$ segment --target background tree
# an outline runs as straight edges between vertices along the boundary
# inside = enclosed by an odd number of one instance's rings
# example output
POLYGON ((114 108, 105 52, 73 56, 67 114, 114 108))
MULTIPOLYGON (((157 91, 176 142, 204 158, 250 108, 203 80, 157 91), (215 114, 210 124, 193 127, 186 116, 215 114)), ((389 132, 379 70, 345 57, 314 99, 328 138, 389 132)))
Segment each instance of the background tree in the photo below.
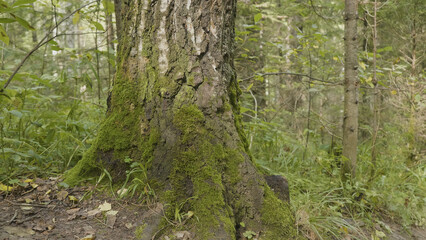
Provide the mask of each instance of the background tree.
POLYGON ((350 174, 354 177, 356 172, 357 153, 358 141, 358 91, 359 87, 358 72, 358 43, 357 30, 358 8, 358 1, 346 0, 345 3, 345 13, 344 17, 345 21, 345 34, 344 38, 345 44, 345 68, 344 91, 344 105, 343 128, 343 141, 342 148, 343 164, 342 173, 345 179, 345 175, 350 174))

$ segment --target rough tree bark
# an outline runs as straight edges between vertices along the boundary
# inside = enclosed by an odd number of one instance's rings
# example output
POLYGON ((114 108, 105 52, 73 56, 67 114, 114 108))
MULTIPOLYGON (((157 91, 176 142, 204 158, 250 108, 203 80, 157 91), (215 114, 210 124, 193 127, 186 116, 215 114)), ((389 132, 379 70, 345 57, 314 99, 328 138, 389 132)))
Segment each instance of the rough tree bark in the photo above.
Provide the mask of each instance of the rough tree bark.
POLYGON ((345 48, 345 61, 344 92, 344 106, 343 129, 343 140, 342 153, 344 160, 342 170, 343 179, 346 179, 346 175, 350 173, 353 178, 356 172, 357 153, 358 131, 358 94, 359 90, 358 69, 358 60, 357 56, 358 40, 357 36, 358 0, 345 0, 345 13, 344 17, 345 23, 345 34, 344 38, 345 48))
POLYGON ((156 1, 114 0, 120 10, 117 16, 119 43, 117 61, 118 68, 110 96, 107 117, 100 129, 96 141, 78 164, 65 175, 66 182, 74 184, 83 176, 99 173, 99 169, 107 169, 116 181, 123 181, 130 166, 123 160, 128 157, 142 164, 148 177, 147 184, 155 190, 159 201, 163 204, 166 217, 173 218, 177 208, 184 213, 190 211, 195 215, 184 224, 173 225, 162 219, 159 225, 147 226, 151 234, 144 235, 148 240, 158 231, 157 237, 165 236, 176 230, 188 230, 194 239, 245 239, 242 234, 251 230, 261 239, 297 239, 293 218, 287 203, 279 200, 256 168, 247 149, 248 145, 242 128, 238 100, 240 93, 233 65, 234 33, 234 22, 237 0, 160 0, 156 1))

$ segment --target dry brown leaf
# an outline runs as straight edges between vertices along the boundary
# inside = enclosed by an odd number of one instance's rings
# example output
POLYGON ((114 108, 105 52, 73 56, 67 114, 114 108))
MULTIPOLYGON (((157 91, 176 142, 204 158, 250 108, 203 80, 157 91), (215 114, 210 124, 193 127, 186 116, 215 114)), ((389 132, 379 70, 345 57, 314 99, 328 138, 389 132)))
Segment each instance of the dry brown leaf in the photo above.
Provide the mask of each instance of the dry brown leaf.
POLYGON ((26 237, 30 237, 30 236, 35 234, 35 230, 34 232, 32 229, 20 227, 8 226, 4 226, 2 230, 8 233, 8 234, 23 238, 26 237))
POLYGON ((102 212, 98 209, 95 209, 87 212, 87 216, 90 217, 94 216, 102 212))
POLYGON ((64 190, 61 190, 63 191, 58 192, 56 196, 58 200, 62 201, 62 200, 66 199, 67 195, 68 197, 68 192, 64 190))
POLYGON ((131 229, 133 226, 133 224, 131 223, 126 223, 125 226, 127 229, 131 229))
POLYGON ((114 228, 114 225, 116 221, 117 216, 115 215, 119 212, 117 211, 116 211, 110 210, 112 211, 108 211, 106 214, 107 219, 106 224, 110 229, 114 228))
POLYGON ((77 213, 80 209, 81 208, 72 208, 74 209, 70 209, 66 211, 68 214, 73 214, 77 213))

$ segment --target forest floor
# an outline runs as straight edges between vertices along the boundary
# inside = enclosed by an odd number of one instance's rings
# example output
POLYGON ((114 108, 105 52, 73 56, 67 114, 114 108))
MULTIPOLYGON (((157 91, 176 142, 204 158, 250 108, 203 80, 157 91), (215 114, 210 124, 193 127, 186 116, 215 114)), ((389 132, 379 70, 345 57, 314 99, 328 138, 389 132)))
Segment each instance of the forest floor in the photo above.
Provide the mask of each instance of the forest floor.
MULTIPOLYGON (((40 179, 28 180, 26 186, 18 188, 7 195, 0 195, 0 240, 67 239, 83 240, 148 239, 155 234, 154 229, 143 229, 137 238, 138 226, 144 226, 145 222, 159 221, 163 216, 163 208, 160 204, 144 205, 139 205, 133 202, 127 202, 93 190, 95 187, 77 187, 68 189, 58 188, 58 178, 50 178, 46 180, 40 179), (93 193, 86 199, 82 201, 77 201, 89 193, 93 193)), ((421 240, 426 239, 426 228, 413 228, 410 235, 396 223, 386 222, 391 231, 385 239, 400 240, 410 239, 421 240)), ((191 239, 183 232, 172 238, 187 240, 191 239)), ((377 226, 377 231, 386 231, 377 226)), ((370 236, 367 229, 364 236, 370 236)))

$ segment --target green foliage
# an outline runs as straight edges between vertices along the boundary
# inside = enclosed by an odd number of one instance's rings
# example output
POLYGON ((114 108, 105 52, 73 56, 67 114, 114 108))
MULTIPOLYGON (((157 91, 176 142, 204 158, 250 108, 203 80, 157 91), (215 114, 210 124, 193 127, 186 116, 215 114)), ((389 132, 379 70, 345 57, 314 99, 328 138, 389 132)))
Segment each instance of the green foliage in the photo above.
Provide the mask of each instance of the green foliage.
POLYGON ((419 64, 414 70, 412 56, 424 56, 424 44, 418 44, 425 37, 411 34, 422 32, 419 24, 425 12, 419 8, 420 1, 388 1, 379 9, 379 45, 377 49, 377 77, 380 90, 380 125, 376 145, 378 156, 374 166, 371 159, 373 105, 372 96, 373 52, 371 41, 371 11, 373 4, 362 5, 360 10, 368 21, 361 30, 360 40, 365 50, 359 54, 360 67, 359 74, 361 84, 360 99, 359 159, 356 179, 352 182, 343 183, 340 179, 340 168, 343 160, 341 156, 342 95, 343 63, 343 25, 341 14, 344 6, 342 1, 323 1, 319 0, 304 6, 303 1, 265 2, 252 1, 248 4, 240 1, 236 35, 237 46, 236 64, 240 85, 243 90, 241 111, 251 150, 254 158, 260 167, 273 174, 281 174, 288 179, 291 192, 291 202, 299 229, 308 239, 341 239, 345 238, 366 239, 377 239, 384 234, 375 231, 374 225, 380 224, 384 230, 389 228, 383 219, 391 219, 406 227, 425 224, 425 208, 424 149, 425 141, 424 108, 424 73, 419 64), (372 232, 371 236, 364 233, 366 229, 372 232))
MULTIPOLYGON (((49 93, 48 86, 54 86, 53 81, 35 78, 33 86, 11 88, 3 92, 0 97, 0 103, 1 115, 0 120, 2 165, 0 169, 0 181, 24 174, 31 174, 40 176, 48 174, 56 174, 61 173, 78 160, 90 142, 97 124, 96 120, 101 113, 100 109, 94 105, 77 100, 70 101, 65 97, 49 93)), ((31 78, 23 78, 27 81, 31 78)))
MULTIPOLYGON (((425 166, 419 163, 412 166, 407 166, 405 159, 398 157, 403 155, 402 149, 395 147, 404 139, 388 137, 396 142, 387 142, 387 147, 382 149, 382 153, 376 167, 377 171, 375 176, 369 177, 371 169, 370 158, 369 141, 360 146, 360 161, 358 167, 358 177, 354 182, 342 183, 340 179, 340 157, 330 153, 330 145, 321 145, 321 136, 311 133, 312 141, 309 145, 309 156, 304 162, 300 161, 303 148, 303 142, 299 142, 289 135, 288 130, 281 129, 282 124, 261 122, 246 124, 247 129, 256 127, 252 152, 259 165, 271 173, 284 175, 289 181, 292 208, 296 214, 296 222, 304 235, 309 236, 313 234, 320 238, 327 239, 333 237, 339 239, 346 235, 356 239, 368 238, 363 231, 362 226, 373 228, 374 224, 381 222, 382 215, 386 215, 407 227, 411 225, 425 225, 425 219, 423 214, 426 209, 425 192, 426 182, 424 176, 425 166)), ((387 132, 399 131, 394 129, 387 132)))
MULTIPOLYGON (((29 24, 26 20, 16 15, 16 12, 20 11, 21 9, 28 8, 32 8, 31 4, 35 2, 35 0, 19 0, 15 1, 12 5, 8 4, 7 2, 2 0, 1 2, 0 0, 0 14, 6 14, 9 16, 6 18, 0 18, 0 23, 7 24, 13 23, 14 22, 18 22, 20 25, 28 30, 35 30, 35 28, 29 24)), ((4 27, 0 25, 0 40, 4 42, 7 46, 9 43, 9 38, 4 27)))
POLYGON ((155 191, 151 188, 147 174, 146 167, 142 163, 134 161, 131 158, 127 157, 123 160, 130 165, 129 170, 126 170, 126 179, 123 184, 121 188, 117 191, 118 195, 118 198, 129 197, 131 198, 138 194, 138 199, 142 199, 146 201, 150 202, 151 198, 155 198, 155 191))
POLYGON ((253 239, 253 237, 257 235, 255 232, 251 231, 245 231, 243 234, 243 236, 247 238, 248 239, 253 239))

